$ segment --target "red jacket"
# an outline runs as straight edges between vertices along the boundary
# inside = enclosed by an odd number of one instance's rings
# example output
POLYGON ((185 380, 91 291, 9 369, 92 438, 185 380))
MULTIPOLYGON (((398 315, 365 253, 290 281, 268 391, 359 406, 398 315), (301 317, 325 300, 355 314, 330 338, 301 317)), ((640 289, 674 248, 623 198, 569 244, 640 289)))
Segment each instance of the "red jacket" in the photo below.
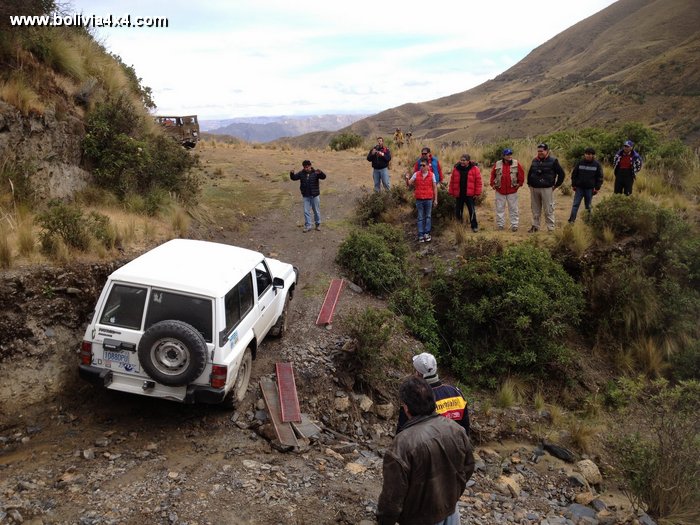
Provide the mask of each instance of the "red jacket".
MULTIPOLYGON (((472 196, 470 197, 481 195, 483 186, 482 177, 478 166, 470 163, 466 181, 466 196, 472 196)), ((460 183, 461 175, 459 169, 460 165, 458 163, 453 169, 450 179, 448 193, 456 198, 460 197, 460 183)))
POLYGON ((503 162, 502 167, 502 174, 500 184, 498 187, 494 187, 498 162, 496 163, 492 169, 490 177, 490 186, 495 188, 494 189, 502 195, 506 195, 516 193, 520 187, 524 185, 525 178, 524 169, 521 163, 513 159, 513 162, 517 162, 517 186, 513 186, 512 183, 510 172, 511 165, 503 162))
POLYGON ((423 176, 422 172, 419 171, 414 173, 415 179, 414 183, 415 185, 415 200, 434 199, 434 184, 435 184, 433 171, 428 171, 427 176, 423 176))

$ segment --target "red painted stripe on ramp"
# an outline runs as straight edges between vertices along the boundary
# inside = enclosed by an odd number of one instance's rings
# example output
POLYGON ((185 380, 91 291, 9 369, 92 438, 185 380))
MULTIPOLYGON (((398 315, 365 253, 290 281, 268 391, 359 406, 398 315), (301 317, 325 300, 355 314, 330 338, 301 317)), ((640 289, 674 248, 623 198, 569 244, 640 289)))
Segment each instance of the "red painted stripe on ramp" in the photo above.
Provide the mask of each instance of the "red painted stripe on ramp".
POLYGON ((285 362, 283 363, 276 363, 276 372, 279 391, 279 398, 281 410, 281 420, 284 422, 301 422, 301 416, 292 363, 285 362))
POLYGON ((316 322, 317 325, 326 325, 331 323, 334 315, 335 309, 344 285, 344 279, 332 279, 316 322))

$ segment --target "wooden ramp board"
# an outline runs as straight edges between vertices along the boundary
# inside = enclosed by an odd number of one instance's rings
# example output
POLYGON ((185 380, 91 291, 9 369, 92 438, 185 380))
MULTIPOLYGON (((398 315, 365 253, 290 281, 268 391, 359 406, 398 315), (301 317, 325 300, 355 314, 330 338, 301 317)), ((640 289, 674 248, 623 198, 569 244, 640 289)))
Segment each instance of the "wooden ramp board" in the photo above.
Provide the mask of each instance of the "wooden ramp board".
POLYGON ((301 422, 301 416, 292 363, 287 362, 276 363, 276 371, 277 381, 281 411, 281 418, 282 422, 301 422))
POLYGON ((261 378, 260 384, 264 399, 266 404, 278 438, 281 444, 285 445, 297 447, 298 443, 293 429, 290 423, 282 422, 279 401, 279 396, 276 383, 268 378, 261 378))
POLYGON ((344 279, 332 279, 316 322, 317 325, 326 325, 331 324, 336 306, 340 295, 344 286, 344 279))
POLYGON ((321 429, 315 424, 311 421, 307 414, 301 414, 301 423, 293 422, 292 426, 298 435, 304 438, 309 438, 314 436, 320 433, 321 429))

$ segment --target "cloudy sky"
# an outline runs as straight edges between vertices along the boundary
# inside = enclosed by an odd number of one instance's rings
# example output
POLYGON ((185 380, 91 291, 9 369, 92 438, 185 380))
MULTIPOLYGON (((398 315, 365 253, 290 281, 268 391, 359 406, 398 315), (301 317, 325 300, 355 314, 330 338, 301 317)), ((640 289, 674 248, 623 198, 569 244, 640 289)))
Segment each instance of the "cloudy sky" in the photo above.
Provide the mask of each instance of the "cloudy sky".
POLYGON ((485 0, 399 1, 243 0, 72 0, 67 12, 101 16, 167 17, 168 28, 116 28, 96 30, 96 37, 127 64, 134 66, 144 85, 151 87, 160 113, 197 114, 203 119, 336 113, 374 113, 409 102, 420 102, 467 90, 499 74, 526 56, 531 50, 567 28, 612 4, 613 0, 485 0))

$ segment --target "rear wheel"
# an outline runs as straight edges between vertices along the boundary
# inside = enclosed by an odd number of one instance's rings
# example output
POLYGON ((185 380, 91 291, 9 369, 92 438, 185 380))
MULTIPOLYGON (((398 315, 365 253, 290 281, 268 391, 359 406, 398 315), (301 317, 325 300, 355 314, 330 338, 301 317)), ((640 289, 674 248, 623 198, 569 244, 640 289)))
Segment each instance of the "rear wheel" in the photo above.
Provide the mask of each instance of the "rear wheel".
POLYGON ((252 368, 252 353, 249 347, 245 351, 238 369, 238 373, 233 387, 227 394, 221 404, 228 408, 234 408, 245 399, 250 379, 252 368))

